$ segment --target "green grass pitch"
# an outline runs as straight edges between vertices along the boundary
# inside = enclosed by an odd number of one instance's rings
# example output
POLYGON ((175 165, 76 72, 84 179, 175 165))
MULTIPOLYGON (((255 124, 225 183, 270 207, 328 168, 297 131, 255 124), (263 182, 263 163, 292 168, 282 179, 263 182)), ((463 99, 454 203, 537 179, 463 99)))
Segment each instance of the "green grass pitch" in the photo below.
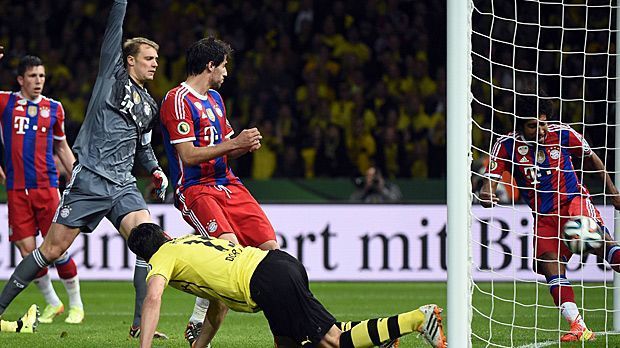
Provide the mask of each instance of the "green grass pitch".
MULTIPOLYGON (((0 333, 0 347, 41 347, 45 348, 58 347, 138 347, 138 340, 128 340, 128 331, 133 315, 134 290, 130 282, 82 281, 81 286, 86 315, 84 323, 80 325, 64 324, 64 315, 57 318, 53 324, 40 324, 38 332, 34 334, 22 334, 0 333)), ((338 320, 356 320, 386 316, 413 309, 427 303, 435 302, 445 307, 445 284, 435 283, 311 283, 311 289, 315 295, 338 320)), ((262 313, 250 314, 230 311, 214 340, 212 347, 273 347, 273 340, 267 323, 262 313)), ((167 288, 164 295, 159 326, 159 330, 169 335, 170 339, 166 341, 156 341, 154 347, 188 347, 183 337, 183 332, 195 301, 192 296, 171 288, 167 288)), ((30 304, 35 303, 42 307, 44 302, 36 287, 32 285, 16 298, 2 317, 13 320, 21 316, 30 304)), ((423 339, 414 334, 404 338, 400 347, 424 347, 423 339)), ((61 299, 67 307, 67 297, 61 282, 53 282, 61 299)), ((0 286, 4 286, 4 282, 0 282, 0 286)))
MULTIPOLYGON (((474 290, 474 302, 475 306, 472 332, 481 338, 472 337, 472 347, 499 346, 528 347, 557 347, 559 340, 558 328, 567 329, 567 325, 559 316, 559 311, 554 307, 546 285, 502 283, 481 283, 474 290), (497 296, 492 298, 486 293, 492 291, 497 296), (485 318, 492 314, 493 321, 485 318), (515 297, 520 304, 514 304, 515 297), (533 330, 535 324, 540 330, 533 330)), ((35 335, 0 333, 0 347, 42 347, 137 347, 137 341, 128 339, 127 334, 133 313, 133 288, 130 282, 103 282, 83 281, 82 294, 86 310, 86 321, 80 325, 68 325, 63 322, 64 316, 57 318, 54 324, 40 324, 38 331, 35 335)), ((332 283, 317 282, 310 285, 316 296, 339 320, 354 320, 385 316, 412 309, 426 303, 436 303, 445 308, 446 303, 446 283, 358 283, 354 282, 332 283)), ((273 343, 266 321, 262 315, 230 312, 214 341, 213 347, 272 347, 273 343)), ((155 341, 155 347, 187 347, 183 337, 183 332, 194 302, 191 296, 169 287, 165 292, 159 329, 171 336, 169 341, 155 341)), ((592 329, 599 332, 612 327, 611 312, 601 310, 605 305, 604 289, 598 284, 584 284, 588 287, 583 294, 579 286, 575 287, 578 305, 582 300, 586 307, 585 318, 592 329)), ((4 317, 13 320, 20 316, 32 302, 43 306, 42 298, 35 286, 30 286, 7 310, 4 317)), ((620 336, 599 334, 595 343, 585 343, 585 347, 620 347, 620 336)), ((406 337, 401 341, 401 347, 424 347, 423 341, 414 334, 406 337)), ((67 304, 66 294, 60 282, 53 282, 60 297, 67 304)), ((611 293, 608 289, 607 308, 612 308, 611 293)), ((561 345, 563 347, 582 347, 579 343, 561 345)), ((451 347, 465 346, 455 342, 450 342, 451 347)), ((443 315, 450 315, 447 309, 443 315)))

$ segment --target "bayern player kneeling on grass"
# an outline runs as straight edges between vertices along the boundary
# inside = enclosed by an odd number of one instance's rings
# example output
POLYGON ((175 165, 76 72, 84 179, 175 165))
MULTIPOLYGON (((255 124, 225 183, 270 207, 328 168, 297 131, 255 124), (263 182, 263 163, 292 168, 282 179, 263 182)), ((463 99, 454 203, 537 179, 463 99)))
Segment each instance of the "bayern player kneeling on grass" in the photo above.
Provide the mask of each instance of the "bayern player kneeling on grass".
POLYGON ((200 334, 191 347, 205 347, 210 343, 221 324, 229 308, 235 311, 255 313, 262 310, 268 321, 278 347, 368 347, 377 346, 407 334, 417 331, 434 347, 447 347, 442 327, 441 308, 433 304, 423 306, 416 310, 386 318, 363 321, 344 333, 335 325, 336 320, 311 293, 305 268, 297 259, 280 250, 267 251, 252 247, 242 247, 233 242, 206 236, 189 235, 170 240, 157 224, 143 223, 133 229, 128 239, 128 246, 132 252, 148 261, 152 268, 147 277, 147 295, 143 305, 141 347, 150 347, 153 333, 159 320, 162 292, 167 285, 202 298, 208 298, 211 302, 200 334))
POLYGON ((614 271, 620 272, 620 248, 606 229, 600 214, 591 201, 589 191, 580 181, 573 165, 573 158, 583 162, 584 168, 597 174, 605 185, 605 190, 616 210, 620 210, 620 196, 601 160, 592 150, 582 135, 567 125, 550 121, 552 117, 552 106, 550 100, 529 95, 517 95, 515 131, 499 138, 492 150, 490 163, 486 174, 488 178, 482 187, 479 198, 482 206, 491 207, 500 202, 495 192, 503 172, 508 172, 516 179, 520 193, 532 210, 534 218, 534 241, 535 271, 545 277, 555 304, 560 307, 561 313, 570 325, 570 331, 561 337, 561 342, 594 340, 595 335, 586 325, 579 312, 571 284, 566 277, 566 264, 573 254, 565 244, 560 242, 563 227, 571 217, 586 216, 594 220, 604 232, 604 242, 597 248, 591 248, 588 252, 606 260, 614 271))

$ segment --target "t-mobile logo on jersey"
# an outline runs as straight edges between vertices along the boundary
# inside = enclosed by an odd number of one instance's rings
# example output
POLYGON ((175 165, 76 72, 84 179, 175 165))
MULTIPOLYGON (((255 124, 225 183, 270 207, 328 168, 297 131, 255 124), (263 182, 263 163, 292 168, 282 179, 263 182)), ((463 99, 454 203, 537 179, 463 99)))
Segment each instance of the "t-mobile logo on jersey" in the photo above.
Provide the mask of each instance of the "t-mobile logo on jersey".
POLYGON ((524 169, 525 173, 530 179, 532 184, 537 184, 540 182, 536 179, 541 176, 540 174, 537 166, 532 166, 534 167, 528 167, 524 169))
POLYGON ((220 139, 221 135, 218 134, 216 127, 212 126, 207 126, 205 127, 204 128, 204 137, 205 141, 209 144, 206 146, 213 146, 215 145, 215 141, 217 141, 220 139))
POLYGON ((15 116, 14 119, 14 128, 17 130, 16 133, 21 135, 25 134, 25 129, 29 129, 29 121, 28 117, 19 116, 15 116))

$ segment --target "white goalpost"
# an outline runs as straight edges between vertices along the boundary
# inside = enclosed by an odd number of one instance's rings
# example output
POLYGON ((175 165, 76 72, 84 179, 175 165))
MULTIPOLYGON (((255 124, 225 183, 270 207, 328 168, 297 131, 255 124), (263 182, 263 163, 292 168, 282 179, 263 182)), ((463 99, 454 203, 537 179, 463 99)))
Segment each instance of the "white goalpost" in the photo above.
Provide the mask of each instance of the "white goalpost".
MULTIPOLYGON (((520 179, 505 172, 501 179, 486 176, 496 144, 501 137, 517 138, 515 121, 528 117, 515 114, 517 99, 524 96, 552 102, 553 122, 568 126, 583 136, 601 160, 616 185, 620 187, 620 98, 616 91, 620 91, 620 45, 618 0, 448 0, 447 80, 448 242, 448 302, 446 310, 448 341, 451 345, 475 347, 532 347, 557 346, 571 328, 549 292, 554 282, 535 272, 534 225, 532 210, 523 199, 523 195, 565 195, 558 180, 551 190, 535 185, 529 187, 520 179), (491 179, 497 182, 500 202, 490 209, 478 205, 480 185, 491 179)), ((620 346, 620 279, 605 261, 592 255, 574 255, 567 264, 566 280, 574 291, 574 302, 588 327, 594 332, 598 345, 620 346)), ((620 240, 620 215, 614 209, 600 173, 585 166, 583 156, 572 155, 577 180, 586 186, 610 233, 620 240)), ((551 168, 538 161, 542 147, 538 143, 534 145, 533 173, 570 172, 566 167, 551 168)), ((513 171, 526 160, 519 146, 514 145, 509 167, 513 171)), ((562 142, 557 148, 560 153, 572 146, 562 142)), ((543 204, 535 200, 536 210, 543 204)))

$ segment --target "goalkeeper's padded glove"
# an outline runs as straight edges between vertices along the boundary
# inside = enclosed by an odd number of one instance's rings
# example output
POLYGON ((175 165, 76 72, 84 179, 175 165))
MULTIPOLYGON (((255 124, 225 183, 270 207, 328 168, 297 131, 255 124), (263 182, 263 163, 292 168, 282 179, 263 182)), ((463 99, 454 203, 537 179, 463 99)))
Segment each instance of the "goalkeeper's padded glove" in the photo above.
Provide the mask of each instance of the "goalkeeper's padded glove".
POLYGON ((161 168, 157 167, 152 173, 152 177, 153 183, 157 197, 163 202, 165 199, 166 191, 168 184, 168 180, 166 176, 161 168))

